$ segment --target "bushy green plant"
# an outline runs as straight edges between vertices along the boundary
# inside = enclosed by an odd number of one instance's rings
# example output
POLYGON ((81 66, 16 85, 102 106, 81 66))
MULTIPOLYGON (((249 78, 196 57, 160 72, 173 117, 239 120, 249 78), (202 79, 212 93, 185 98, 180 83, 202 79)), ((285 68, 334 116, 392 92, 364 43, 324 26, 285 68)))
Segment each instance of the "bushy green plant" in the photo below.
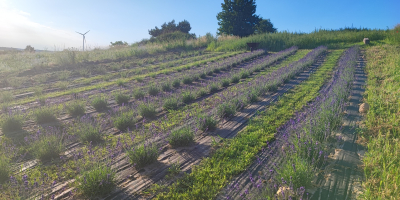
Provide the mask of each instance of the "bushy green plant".
POLYGON ((231 83, 239 83, 240 79, 240 77, 236 75, 235 75, 231 77, 231 83))
POLYGON ((183 92, 182 95, 182 99, 183 103, 187 103, 185 104, 189 103, 195 99, 195 97, 192 93, 191 91, 185 91, 187 92, 183 92))
POLYGON ((140 104, 138 108, 139 108, 140 115, 145 118, 154 118, 156 115, 157 114, 156 109, 156 105, 154 103, 150 102, 144 102, 140 104))
POLYGON ((10 165, 10 159, 5 156, 6 155, 0 154, 0 183, 2 183, 8 180, 10 176, 9 176, 11 172, 10 165))
POLYGON ((62 141, 61 137, 54 134, 55 135, 45 135, 39 136, 40 138, 28 146, 30 146, 30 151, 34 156, 36 158, 42 161, 45 161, 57 158, 59 158, 59 154, 64 150, 64 145, 62 141))
POLYGON ((172 84, 173 87, 176 88, 180 87, 180 80, 179 79, 175 79, 172 84))
POLYGON ((162 84, 162 89, 164 92, 168 92, 171 91, 172 87, 171 89, 171 84, 168 82, 166 82, 162 84))
POLYGON ((77 180, 77 188, 84 196, 89 197, 99 196, 108 194, 115 188, 116 184, 115 176, 115 172, 111 167, 104 164, 98 164, 100 165, 94 167, 89 170, 84 171, 81 176, 77 177, 76 182, 77 180))
POLYGON ((133 111, 129 111, 127 112, 121 112, 119 113, 115 116, 112 119, 114 126, 121 131, 124 131, 128 129, 128 128, 132 128, 131 129, 135 127, 137 121, 136 120, 136 115, 133 111))
POLYGON ((249 77, 250 75, 248 71, 242 70, 240 73, 240 78, 245 79, 249 77))
POLYGON ((228 117, 234 115, 236 112, 236 105, 232 104, 234 103, 228 102, 224 102, 226 103, 219 104, 217 108, 217 113, 219 117, 228 117))
POLYGON ((156 144, 152 143, 147 144, 139 145, 138 146, 132 149, 127 150, 128 158, 129 156, 130 161, 134 167, 138 169, 139 168, 143 167, 156 161, 159 155, 159 150, 156 144))
POLYGON ((85 106, 85 102, 79 100, 75 100, 65 105, 65 107, 69 115, 74 116, 72 117, 80 116, 84 115, 86 110, 85 106))
POLYGON ((193 78, 189 76, 185 76, 184 78, 183 76, 182 82, 185 84, 192 84, 193 79, 191 79, 193 78))
POLYGON ((201 88, 202 89, 198 90, 197 97, 201 97, 207 95, 207 91, 205 89, 201 88))
POLYGON ((305 160, 297 156, 290 156, 291 158, 290 157, 291 162, 288 162, 284 163, 281 167, 276 169, 276 171, 279 175, 279 177, 284 179, 284 180, 289 183, 291 179, 292 180, 293 188, 298 188, 303 187, 308 188, 314 176, 314 172, 312 169, 312 165, 305 160))
POLYGON ((43 106, 38 108, 33 111, 33 117, 34 117, 36 122, 40 124, 43 123, 53 122, 57 121, 57 118, 55 114, 56 110, 56 109, 52 107, 47 107, 43 106))
POLYGON ((171 146, 176 147, 182 146, 186 146, 193 142, 195 134, 191 128, 192 127, 186 126, 188 127, 184 127, 178 130, 172 131, 168 136, 167 140, 171 146))
POLYGON ((143 82, 144 80, 144 78, 142 77, 137 77, 134 79, 138 82, 143 82))
POLYGON ((200 73, 200 78, 204 79, 208 76, 207 75, 204 71, 201 75, 200 73))
POLYGON ((124 79, 118 79, 116 82, 117 85, 121 87, 124 86, 125 86, 126 82, 124 79))
POLYGON ((228 87, 230 84, 230 80, 228 79, 223 79, 221 82, 221 87, 228 87))
POLYGON ((176 110, 178 107, 178 103, 179 103, 177 98, 173 97, 171 97, 166 99, 165 98, 163 108, 167 110, 176 110))
POLYGON ((10 114, 12 113, 5 115, 2 118, 1 125, 2 131, 4 134, 8 134, 8 133, 21 130, 24 122, 23 116, 19 114, 10 114))
POLYGON ((208 115, 202 114, 201 114, 197 116, 197 120, 196 120, 198 128, 203 131, 211 130, 215 130, 217 126, 217 120, 216 120, 212 117, 208 115))
POLYGON ((115 94, 114 92, 114 97, 116 101, 117 104, 119 105, 126 104, 124 105, 128 104, 130 97, 129 95, 124 94, 120 92, 116 92, 115 94))
POLYGON ((91 104, 95 109, 95 110, 99 112, 100 111, 106 110, 108 108, 108 104, 107 99, 105 96, 97 96, 92 99, 91 104))
POLYGON ((148 89, 148 94, 154 96, 156 96, 159 92, 160 91, 158 87, 155 85, 150 85, 148 89))
POLYGON ((74 135, 78 136, 80 141, 84 143, 85 142, 98 142, 102 140, 101 134, 100 125, 98 124, 92 119, 88 117, 83 117, 75 122, 70 128, 68 131, 74 135))
POLYGON ((8 91, 4 91, 0 92, 0 103, 7 103, 11 102, 14 98, 14 94, 13 96, 12 92, 8 91))
POLYGON ((210 93, 212 93, 217 92, 219 88, 217 84, 215 83, 211 83, 208 87, 210 93))
POLYGON ((138 89, 137 89, 133 91, 133 97, 138 100, 143 99, 145 95, 145 94, 142 90, 138 89))

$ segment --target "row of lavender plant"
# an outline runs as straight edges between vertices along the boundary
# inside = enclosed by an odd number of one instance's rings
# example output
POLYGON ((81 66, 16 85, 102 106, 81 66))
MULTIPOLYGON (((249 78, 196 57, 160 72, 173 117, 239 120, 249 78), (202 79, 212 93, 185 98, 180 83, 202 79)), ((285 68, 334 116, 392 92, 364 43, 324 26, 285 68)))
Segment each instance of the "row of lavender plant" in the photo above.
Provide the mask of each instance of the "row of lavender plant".
POLYGON ((280 152, 275 155, 285 155, 281 165, 275 163, 275 166, 267 166, 259 180, 253 180, 255 190, 252 197, 248 194, 247 197, 254 198, 270 198, 289 199, 296 198, 300 199, 305 198, 305 190, 311 186, 314 175, 326 162, 328 155, 326 148, 329 138, 336 140, 341 140, 341 137, 333 138, 332 131, 341 129, 342 112, 344 111, 347 99, 349 95, 355 75, 356 60, 359 50, 359 46, 354 46, 345 51, 338 63, 338 67, 329 83, 321 90, 319 95, 314 101, 307 105, 304 111, 298 113, 290 120, 277 130, 277 134, 283 135, 282 148, 277 148, 280 152), (267 184, 263 186, 262 180, 267 180, 267 184))
MULTIPOLYGON (((141 167, 157 159, 159 150, 159 146, 148 142, 145 142, 142 146, 130 145, 135 143, 126 144, 128 142, 124 141, 125 144, 124 148, 127 152, 129 158, 134 165, 141 167)), ((159 137, 163 134, 167 133, 167 135, 175 135, 170 131, 153 125, 148 129, 141 129, 139 136, 140 135, 152 135, 154 139, 154 137, 159 137)), ((196 124, 195 129, 199 127, 204 127, 204 123, 209 116, 205 116, 204 119, 198 119, 199 124, 196 124)), ((79 182, 79 186, 85 185, 87 180, 85 180, 84 176, 79 176, 83 181, 79 182)), ((96 180, 101 182, 106 180, 103 176, 103 179, 97 178, 96 180)), ((193 131, 190 129, 183 128, 179 130, 188 131, 193 131)), ((135 140, 133 135, 131 137, 131 141, 135 140)), ((205 130, 210 127, 205 127, 204 131, 205 130)), ((95 182, 98 184, 100 182, 95 182)), ((84 153, 80 154, 83 155, 84 153)), ((171 142, 171 140, 168 141, 171 142)), ((76 179, 79 180, 81 179, 76 179)))
MULTIPOLYGON (((88 116, 84 116, 71 124, 67 126, 70 127, 68 131, 69 133, 73 133, 75 135, 67 134, 65 130, 61 131, 57 131, 53 128, 54 129, 47 130, 42 133, 39 130, 37 133, 25 138, 25 142, 33 147, 31 152, 37 157, 43 160, 47 160, 56 157, 55 155, 59 155, 64 148, 65 144, 66 143, 76 136, 83 136, 84 140, 89 141, 95 141, 99 139, 99 134, 104 131, 104 127, 98 127, 99 122, 93 118, 88 116), (53 151, 49 151, 50 148, 53 151), (38 147, 42 146, 43 148, 38 147)), ((285 56, 287 52, 283 52, 272 56, 265 60, 270 62, 270 63, 274 62, 274 59, 278 59, 285 56)), ((17 184, 15 177, 10 180, 10 184, 17 184)), ((27 182, 22 179, 26 179, 27 175, 24 175, 21 180, 27 182)), ((292 48, 289 52, 295 51, 297 49, 292 48)), ((147 132, 152 132, 151 127, 147 132)), ((105 123, 101 123, 102 125, 107 124, 105 123)), ((19 189, 17 193, 21 192, 19 189)), ((157 150, 156 154, 158 155, 157 150)), ((121 108, 117 109, 120 110, 121 108)))
MULTIPOLYGON (((257 77, 249 83, 242 83, 214 96, 206 102, 210 103, 203 106, 211 109, 203 109, 198 112, 189 112, 187 118, 193 120, 194 124, 183 126, 173 130, 164 130, 164 134, 160 137, 167 140, 157 140, 164 144, 167 142, 174 146, 182 146, 171 144, 172 143, 179 143, 181 139, 183 144, 187 144, 193 141, 194 135, 198 130, 206 131, 215 128, 218 120, 218 118, 229 117, 235 114, 238 110, 251 103, 257 101, 259 96, 260 96, 270 89, 276 88, 280 84, 291 77, 287 74, 295 74, 300 73, 300 70, 311 65, 319 55, 323 53, 326 49, 326 47, 318 47, 308 54, 304 58, 276 71, 266 75, 257 77), (279 80, 281 81, 274 81, 274 78, 279 80)), ((153 138, 149 138, 147 143, 150 144, 146 146, 141 146, 141 149, 146 148, 150 151, 155 151, 161 146, 156 143, 157 139, 153 138)), ((128 154, 134 154, 134 150, 128 149, 128 154)), ((153 161, 157 159, 157 156, 154 156, 153 161)), ((135 164, 135 159, 131 161, 135 164)))

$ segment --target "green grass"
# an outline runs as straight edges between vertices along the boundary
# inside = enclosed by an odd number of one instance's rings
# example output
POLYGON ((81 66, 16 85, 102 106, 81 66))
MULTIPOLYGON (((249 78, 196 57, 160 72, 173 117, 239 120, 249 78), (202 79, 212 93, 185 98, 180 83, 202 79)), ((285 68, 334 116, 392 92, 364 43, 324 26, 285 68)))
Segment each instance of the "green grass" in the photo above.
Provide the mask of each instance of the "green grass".
POLYGON ((106 166, 104 163, 103 165, 99 165, 94 167, 92 167, 92 169, 85 171, 76 179, 77 188, 82 195, 86 197, 91 197, 104 195, 108 194, 113 190, 116 185, 115 175, 115 171, 111 169, 111 166, 106 166))
POLYGON ((366 92, 364 94, 366 102, 370 105, 370 109, 366 117, 365 126, 360 133, 363 140, 368 147, 368 151, 363 159, 365 178, 364 186, 365 191, 361 198, 368 199, 400 199, 400 190, 398 187, 400 184, 400 151, 400 144, 399 140, 400 136, 400 106, 400 50, 399 46, 389 45, 379 45, 365 49, 367 62, 366 71, 368 75, 366 92))
POLYGON ((272 51, 279 51, 291 46, 297 46, 301 49, 312 49, 322 45, 326 45, 330 48, 343 48, 356 43, 362 43, 363 38, 369 38, 371 41, 382 40, 390 36, 390 32, 382 30, 344 30, 340 31, 324 30, 317 30, 308 34, 291 33, 287 32, 269 33, 254 35, 248 37, 238 38, 234 37, 228 38, 221 37, 217 42, 211 42, 206 50, 215 51, 231 51, 244 50, 248 48, 246 43, 253 42, 260 43, 258 48, 266 48, 272 51))
POLYGON ((226 184, 232 177, 240 173, 246 169, 248 165, 252 163, 256 155, 266 143, 266 141, 272 140, 277 127, 278 128, 293 116, 294 112, 299 110, 311 100, 317 96, 321 87, 331 75, 332 70, 335 66, 338 58, 343 51, 335 51, 327 57, 327 61, 307 80, 303 82, 286 94, 275 104, 271 106, 250 121, 246 129, 238 134, 236 138, 224 140, 220 145, 220 148, 210 157, 204 159, 199 166, 193 168, 192 173, 179 180, 169 188, 169 191, 158 195, 155 199, 213 199, 215 196, 226 184))

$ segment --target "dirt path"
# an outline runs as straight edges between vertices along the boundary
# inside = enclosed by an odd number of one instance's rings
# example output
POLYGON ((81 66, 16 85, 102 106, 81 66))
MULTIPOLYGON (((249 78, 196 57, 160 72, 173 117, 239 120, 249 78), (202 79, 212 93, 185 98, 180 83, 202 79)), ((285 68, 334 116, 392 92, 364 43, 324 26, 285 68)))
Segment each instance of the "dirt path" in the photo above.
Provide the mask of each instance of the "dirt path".
POLYGON ((367 77, 364 71, 366 61, 363 55, 364 51, 361 51, 357 63, 355 78, 349 99, 349 103, 346 108, 346 113, 343 120, 343 129, 336 134, 341 136, 344 142, 336 149, 333 157, 334 161, 329 165, 332 167, 327 167, 324 173, 318 177, 316 182, 318 188, 311 197, 312 200, 339 200, 356 199, 361 192, 361 185, 363 178, 363 170, 360 166, 362 163, 360 157, 365 152, 363 147, 356 143, 357 137, 357 133, 355 129, 360 124, 363 119, 362 115, 359 111, 359 106, 362 102, 362 94, 364 94, 367 77))
POLYGON ((126 160, 121 160, 118 169, 121 178, 119 181, 119 187, 105 199, 109 200, 124 199, 150 199, 154 196, 150 195, 144 196, 141 192, 155 183, 162 185, 171 185, 174 181, 169 181, 163 178, 168 174, 168 169, 172 163, 179 163, 180 170, 186 173, 190 173, 192 167, 200 162, 203 158, 208 156, 212 151, 212 145, 213 141, 219 142, 221 138, 232 138, 247 125, 248 119, 255 115, 257 111, 265 109, 265 107, 276 101, 281 96, 289 90, 308 78, 325 60, 326 54, 317 58, 317 62, 294 78, 287 83, 278 88, 276 92, 266 94, 260 102, 251 105, 240 111, 232 118, 228 121, 219 124, 218 128, 213 132, 197 136, 194 146, 184 147, 173 149, 166 149, 159 157, 157 162, 138 171, 132 168, 126 160))

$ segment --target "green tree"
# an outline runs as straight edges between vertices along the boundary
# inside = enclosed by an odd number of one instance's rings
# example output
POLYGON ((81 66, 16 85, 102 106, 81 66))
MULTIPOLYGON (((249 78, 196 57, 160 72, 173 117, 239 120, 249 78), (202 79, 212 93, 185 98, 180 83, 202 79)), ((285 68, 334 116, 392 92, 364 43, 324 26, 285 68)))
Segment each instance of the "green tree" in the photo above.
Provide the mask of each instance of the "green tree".
POLYGON ((117 46, 128 46, 128 43, 127 42, 117 41, 115 42, 109 42, 112 44, 110 46, 114 47, 117 46))
POLYGON ((219 26, 217 34, 219 35, 224 34, 240 36, 241 37, 248 36, 254 33, 256 25, 258 24, 261 19, 258 15, 255 15, 256 9, 255 0, 224 0, 224 3, 221 4, 222 10, 217 16, 218 24, 219 26))
POLYGON ((171 33, 178 31, 179 31, 183 33, 189 33, 189 32, 191 29, 190 23, 186 20, 184 20, 178 23, 178 26, 175 22, 175 20, 171 20, 173 21, 167 23, 163 23, 161 26, 161 29, 156 26, 154 29, 151 29, 148 31, 149 33, 152 37, 156 37, 160 36, 164 34, 171 33))
POLYGON ((31 45, 27 45, 24 51, 26 52, 30 52, 31 53, 35 52, 34 46, 33 48, 31 45))
POLYGON ((277 29, 273 27, 273 25, 269 19, 263 19, 256 25, 255 29, 255 33, 257 34, 264 33, 274 33, 278 30, 277 29))

